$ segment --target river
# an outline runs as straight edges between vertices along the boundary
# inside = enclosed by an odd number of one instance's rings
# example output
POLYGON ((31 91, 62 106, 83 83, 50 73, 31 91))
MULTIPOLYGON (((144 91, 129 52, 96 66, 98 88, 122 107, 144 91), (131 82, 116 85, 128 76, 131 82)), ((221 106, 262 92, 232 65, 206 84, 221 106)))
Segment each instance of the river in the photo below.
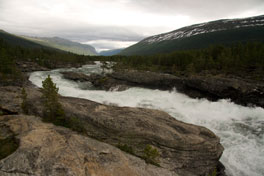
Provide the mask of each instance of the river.
POLYGON ((94 89, 90 83, 78 83, 68 80, 62 78, 60 71, 75 71, 87 74, 102 72, 101 71, 99 62, 95 65, 86 65, 80 68, 60 69, 49 71, 43 71, 33 72, 30 76, 29 80, 38 87, 42 87, 42 82, 49 74, 59 89, 59 93, 64 96, 77 97, 92 100, 100 103, 120 106, 141 107, 161 110, 166 112, 177 119, 185 122, 203 126, 208 128, 221 138, 221 142, 225 149, 220 161, 226 166, 226 173, 230 176, 264 176, 264 109, 259 107, 244 107, 233 103, 225 99, 214 102, 209 101, 205 99, 193 99, 180 93, 178 93, 176 89, 172 91, 164 91, 141 88, 131 88, 125 91, 120 92, 114 91, 104 91, 94 89))

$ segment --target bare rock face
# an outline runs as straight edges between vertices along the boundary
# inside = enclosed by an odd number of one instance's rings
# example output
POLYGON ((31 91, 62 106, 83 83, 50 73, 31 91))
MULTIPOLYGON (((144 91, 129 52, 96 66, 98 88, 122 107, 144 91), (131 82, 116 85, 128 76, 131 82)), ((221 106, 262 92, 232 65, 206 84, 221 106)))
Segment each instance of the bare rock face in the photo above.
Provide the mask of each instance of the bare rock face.
POLYGON ((174 176, 177 174, 162 168, 147 164, 142 160, 131 155, 127 154, 112 146, 78 134, 62 127, 58 127, 51 124, 41 122, 41 120, 35 116, 15 115, 10 116, 0 116, 0 122, 3 123, 11 129, 17 136, 20 142, 19 148, 12 154, 0 161, 0 176, 24 176, 33 175, 64 176, 145 176, 174 176))
POLYGON ((3 115, 4 114, 17 114, 22 111, 20 106, 22 101, 20 97, 21 97, 21 90, 23 90, 19 88, 14 86, 5 86, 1 87, 0 85, 0 109, 3 115))
POLYGON ((158 164, 162 167, 178 173, 180 175, 206 175, 219 167, 219 160, 224 150, 219 139, 216 135, 206 128, 184 123, 177 120, 166 113, 156 110, 136 108, 108 106, 81 99, 69 98, 62 97, 62 103, 68 115, 81 118, 80 119, 86 128, 88 136, 90 136, 99 140, 113 145, 124 144, 131 147, 137 156, 144 157, 144 148, 149 144, 155 147, 159 151, 160 155, 158 164))
MULTIPOLYGON (((160 154, 157 163, 163 168, 170 171, 184 176, 201 175, 207 175, 217 168, 218 173, 223 173, 223 168, 219 161, 223 151, 223 148, 218 137, 212 132, 206 128, 181 122, 172 117, 166 113, 161 111, 148 109, 110 106, 104 105, 91 101, 82 99, 66 97, 59 97, 67 117, 75 117, 79 119, 86 130, 86 135, 95 139, 115 146, 120 145, 125 145, 132 148, 135 156, 144 157, 144 150, 148 144, 157 149, 160 154)), ((22 103, 18 95, 21 91, 10 88, 11 92, 0 88, 0 106, 7 108, 12 108, 12 111, 20 111, 19 103, 22 103), (14 98, 8 101, 5 99, 10 95, 14 98)), ((42 108, 41 95, 38 89, 29 87, 25 89, 28 94, 28 100, 30 104, 30 113, 38 116, 42 116, 42 108)), ((77 154, 72 153, 72 158, 77 154)))
POLYGON ((49 69, 39 65, 40 64, 34 63, 36 62, 24 61, 17 61, 16 64, 21 71, 23 72, 27 72, 40 71, 45 71, 49 70, 49 69))
POLYGON ((96 86, 108 90, 112 87, 117 87, 120 85, 125 86, 123 85, 143 87, 155 89, 169 90, 175 87, 178 91, 186 94, 191 97, 196 98, 206 98, 210 100, 216 100, 228 98, 238 104, 245 105, 254 105, 264 107, 264 86, 263 82, 256 82, 239 78, 229 78, 222 76, 194 75, 186 77, 181 76, 179 77, 172 75, 145 71, 127 70, 121 70, 110 74, 103 80, 107 81, 97 81, 103 79, 99 77, 91 82, 96 86))
POLYGON ((83 82, 91 80, 88 78, 90 77, 82 73, 74 72, 61 72, 61 73, 65 79, 67 79, 75 81, 83 82))
POLYGON ((189 89, 195 90, 200 93, 200 96, 210 97, 216 99, 225 98, 229 98, 236 103, 243 105, 254 105, 262 107, 264 107, 264 84, 260 82, 255 82, 250 80, 246 80, 235 78, 224 78, 220 76, 206 76, 208 77, 200 76, 191 76, 193 77, 186 78, 184 82, 186 90, 191 90, 189 89))

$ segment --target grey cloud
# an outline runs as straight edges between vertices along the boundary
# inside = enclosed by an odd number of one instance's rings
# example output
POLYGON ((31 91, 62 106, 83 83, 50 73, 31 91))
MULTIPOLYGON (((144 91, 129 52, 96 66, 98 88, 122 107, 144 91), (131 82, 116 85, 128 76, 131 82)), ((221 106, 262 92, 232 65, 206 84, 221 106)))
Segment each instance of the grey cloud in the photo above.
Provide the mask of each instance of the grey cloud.
POLYGON ((121 41, 119 40, 128 41, 136 41, 140 40, 144 38, 144 36, 139 34, 132 31, 127 30, 125 27, 102 26, 89 26, 91 27, 83 28, 79 28, 72 30, 70 30, 60 31, 61 35, 75 40, 82 41, 103 39, 108 40, 114 40, 121 41))
POLYGON ((65 22, 54 19, 48 20, 43 20, 36 25, 34 22, 25 24, 17 24, 19 23, 13 24, 8 21, 0 21, 0 28, 5 29, 10 32, 22 35, 38 36, 45 37, 50 37, 57 36, 69 39, 76 41, 83 42, 93 40, 106 39, 104 40, 131 41, 138 41, 144 38, 146 36, 141 35, 139 30, 137 33, 124 27, 108 26, 84 25, 72 25, 71 22, 65 22), (1 24, 4 24, 2 28, 1 24))
MULTIPOLYGON (((142 23, 142 19, 147 20, 143 22, 148 25, 130 24, 128 20, 126 24, 119 23, 115 26, 110 23, 105 23, 113 20, 108 18, 107 21, 103 18, 99 18, 102 22, 98 25, 95 16, 91 16, 86 9, 91 3, 96 5, 91 9, 101 8, 102 11, 111 9, 106 5, 110 3, 119 4, 125 9, 121 12, 124 14, 126 10, 145 15, 154 15, 153 18, 163 16, 158 20, 164 20, 168 16, 173 18, 179 15, 187 16, 191 19, 188 24, 204 22, 210 20, 216 20, 222 18, 235 17, 247 14, 251 15, 264 14, 264 0, 161 0, 99 0, 75 0, 74 2, 69 0, 48 0, 44 1, 40 0, 0 0, 0 28, 12 33, 25 35, 49 37, 57 36, 81 42, 101 40, 110 41, 112 42, 97 42, 98 48, 112 48, 107 44, 113 44, 113 40, 120 44, 120 41, 138 41, 150 35, 166 32, 173 30, 180 26, 174 25, 166 25, 167 22, 161 25, 161 21, 157 21, 155 25, 148 23, 147 18, 135 19, 142 23), (52 11, 50 7, 54 7, 54 5, 61 5, 67 7, 65 12, 61 13, 52 11), (74 15, 80 12, 86 15, 85 17, 81 16, 75 19, 74 15)), ((60 9, 53 8, 55 11, 60 9)), ((174 20, 173 24, 178 22, 174 20)))
POLYGON ((141 8, 142 10, 146 10, 153 13, 174 14, 182 14, 190 16, 191 18, 202 19, 215 19, 238 15, 246 11, 250 11, 251 10, 255 11, 259 11, 259 13, 264 13, 264 0, 164 0, 160 1, 156 0, 131 0, 129 5, 133 5, 136 8, 141 8))
POLYGON ((85 44, 89 44, 95 47, 98 52, 99 52, 103 50, 116 49, 125 48, 136 43, 138 41, 120 41, 114 40, 116 41, 110 40, 93 40, 95 41, 84 42, 85 44))

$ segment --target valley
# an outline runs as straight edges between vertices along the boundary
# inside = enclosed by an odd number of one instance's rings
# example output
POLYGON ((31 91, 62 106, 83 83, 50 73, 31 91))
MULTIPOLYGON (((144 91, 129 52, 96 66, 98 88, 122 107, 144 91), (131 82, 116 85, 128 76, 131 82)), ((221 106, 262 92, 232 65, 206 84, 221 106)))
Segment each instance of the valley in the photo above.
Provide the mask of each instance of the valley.
POLYGON ((153 176, 249 176, 263 176, 264 110, 264 15, 246 18, 218 20, 184 27, 170 32, 146 38, 127 48, 97 53, 94 47, 59 37, 32 37, 15 35, 1 30, 0 36, 0 175, 6 176, 45 175, 56 175, 141 176, 146 175, 153 176), (47 120, 46 106, 44 96, 44 82, 50 77, 53 87, 59 94, 53 93, 51 98, 59 102, 51 105, 59 107, 58 115, 51 119, 47 120))

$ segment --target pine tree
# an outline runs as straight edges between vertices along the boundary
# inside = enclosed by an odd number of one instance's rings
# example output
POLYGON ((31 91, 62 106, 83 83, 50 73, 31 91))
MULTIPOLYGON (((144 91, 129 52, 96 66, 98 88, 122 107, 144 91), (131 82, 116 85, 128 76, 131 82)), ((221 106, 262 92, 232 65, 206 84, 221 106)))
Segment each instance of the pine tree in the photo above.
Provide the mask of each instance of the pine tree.
POLYGON ((146 162, 149 163, 156 164, 157 166, 158 162, 158 159, 160 155, 159 151, 155 148, 150 145, 147 145, 144 150, 143 153, 144 151, 144 157, 146 162))
POLYGON ((52 78, 51 80, 50 75, 48 75, 48 77, 42 82, 42 86, 44 88, 41 90, 42 94, 42 98, 44 102, 44 109, 43 113, 44 117, 44 120, 55 122, 59 122, 62 118, 63 120, 65 115, 61 105, 58 100, 59 94, 58 96, 58 92, 59 88, 57 88, 55 83, 53 83, 52 78))

